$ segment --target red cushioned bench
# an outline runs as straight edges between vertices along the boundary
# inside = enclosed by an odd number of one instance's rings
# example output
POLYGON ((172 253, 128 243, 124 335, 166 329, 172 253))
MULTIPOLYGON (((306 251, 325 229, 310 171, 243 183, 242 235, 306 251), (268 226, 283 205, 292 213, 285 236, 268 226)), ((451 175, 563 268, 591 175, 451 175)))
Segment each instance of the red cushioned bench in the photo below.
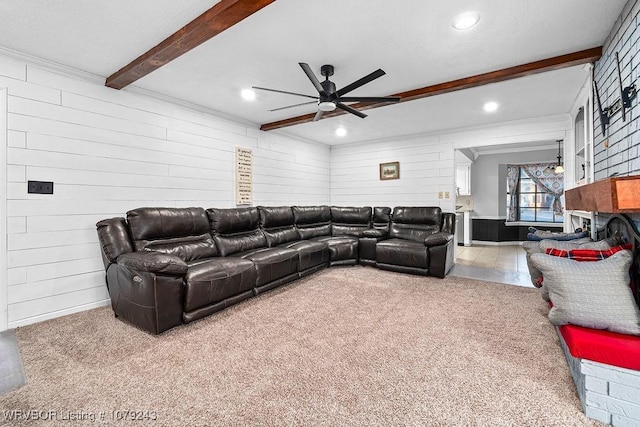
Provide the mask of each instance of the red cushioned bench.
MULTIPOLYGON (((563 325, 556 328, 566 358, 585 414, 589 417, 615 426, 640 425, 640 336, 628 335, 603 330, 599 330, 573 325, 563 325)), ((598 231, 598 240, 617 235, 622 237, 624 241, 631 244, 634 259, 631 269, 631 285, 638 303, 640 299, 639 291, 640 277, 640 236, 633 222, 625 215, 613 214, 608 219, 604 227, 598 231)))
POLYGON ((559 331, 563 338, 572 356, 614 366, 640 371, 640 337, 636 336, 620 334, 603 330, 598 330, 572 325, 559 326, 559 331))

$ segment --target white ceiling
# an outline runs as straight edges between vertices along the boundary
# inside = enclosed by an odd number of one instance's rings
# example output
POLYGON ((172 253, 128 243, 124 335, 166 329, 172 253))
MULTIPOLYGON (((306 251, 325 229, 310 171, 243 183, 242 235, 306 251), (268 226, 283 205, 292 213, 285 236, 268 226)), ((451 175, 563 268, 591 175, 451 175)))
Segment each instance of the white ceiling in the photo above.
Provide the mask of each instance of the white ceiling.
MULTIPOLYGON (((314 105, 273 112, 267 110, 306 101, 305 98, 260 91, 255 102, 242 101, 239 90, 253 85, 316 95, 315 90, 297 63, 307 61, 320 79, 320 65, 334 64, 336 73, 331 79, 339 88, 381 67, 388 74, 354 91, 350 95, 383 96, 457 79, 602 45, 627 0, 450 0, 445 2, 432 0, 279 0, 219 35, 133 84, 134 86, 240 118, 256 125, 315 112, 314 105), (482 16, 477 26, 464 32, 451 27, 454 15, 470 10, 478 11, 482 16)), ((217 2, 209 0, 109 0, 82 1, 0 0, 0 46, 106 77, 145 52, 217 2)), ((346 115, 273 131, 328 144, 369 141, 568 112, 589 71, 579 66, 366 111, 367 119, 346 115), (481 106, 490 99, 500 104, 498 112, 487 115, 481 106), (347 136, 339 139, 333 132, 341 124, 349 130, 347 136)))

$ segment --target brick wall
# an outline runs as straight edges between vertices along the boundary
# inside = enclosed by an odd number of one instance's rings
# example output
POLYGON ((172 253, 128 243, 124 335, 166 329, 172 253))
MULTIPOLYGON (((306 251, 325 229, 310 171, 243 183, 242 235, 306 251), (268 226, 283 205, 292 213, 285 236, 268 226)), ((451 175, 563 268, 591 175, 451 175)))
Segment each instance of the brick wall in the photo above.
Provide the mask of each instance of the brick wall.
MULTIPOLYGON (((640 71, 640 0, 630 0, 619 17, 605 43, 602 58, 595 64, 595 78, 599 91, 603 107, 610 106, 620 98, 619 80, 616 65, 616 51, 619 57, 623 88, 635 82, 640 85, 638 78, 640 71)), ((639 122, 640 108, 637 98, 632 101, 631 108, 626 111, 626 122, 622 118, 622 112, 618 112, 612 117, 604 136, 597 108, 594 114, 594 130, 595 180, 602 179, 614 174, 623 175, 640 174, 640 133, 639 122)))
MULTIPOLYGON (((603 108, 610 106, 620 98, 619 80, 616 65, 616 52, 618 53, 623 88, 635 83, 640 90, 640 0, 629 0, 613 27, 604 45, 603 56, 595 65, 595 80, 597 84, 603 108)), ((594 109, 594 171, 596 180, 615 175, 623 176, 640 174, 640 108, 638 95, 631 103, 631 107, 626 111, 626 122, 622 118, 622 111, 618 112, 610 119, 610 123, 603 135, 597 104, 594 109)), ((640 227, 640 214, 630 215, 635 222, 640 227)))
POLYGON ((573 378, 583 410, 588 417, 616 427, 636 426, 640 425, 640 372, 573 357, 570 352, 560 332, 556 328, 560 342, 573 378))

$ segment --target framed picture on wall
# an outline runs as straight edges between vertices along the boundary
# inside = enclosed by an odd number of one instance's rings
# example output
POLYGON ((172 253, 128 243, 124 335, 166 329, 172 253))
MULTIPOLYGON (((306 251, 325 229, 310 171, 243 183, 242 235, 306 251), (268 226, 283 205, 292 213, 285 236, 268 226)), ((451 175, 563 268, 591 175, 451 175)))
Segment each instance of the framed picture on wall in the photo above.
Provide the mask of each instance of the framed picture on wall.
POLYGON ((380 163, 379 167, 380 179, 381 180, 399 179, 399 162, 389 162, 387 163, 380 163))

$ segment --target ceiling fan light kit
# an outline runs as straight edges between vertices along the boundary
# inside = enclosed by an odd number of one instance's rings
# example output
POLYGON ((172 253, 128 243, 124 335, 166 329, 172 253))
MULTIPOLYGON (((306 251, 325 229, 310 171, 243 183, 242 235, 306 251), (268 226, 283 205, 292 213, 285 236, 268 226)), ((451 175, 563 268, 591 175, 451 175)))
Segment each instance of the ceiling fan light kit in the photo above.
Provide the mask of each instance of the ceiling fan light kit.
POLYGON ((326 112, 333 111, 336 109, 336 104, 332 102, 328 101, 324 101, 326 102, 319 102, 318 105, 319 110, 326 112))
MULTIPOLYGON (((386 74, 381 68, 355 81, 339 90, 336 90, 335 84, 328 78, 334 74, 334 66, 326 64, 321 67, 321 75, 325 77, 324 81, 320 82, 308 64, 304 63, 298 63, 318 92, 317 96, 253 86, 254 89, 286 94, 314 99, 316 100, 318 107, 316 114, 313 119, 314 122, 320 120, 325 112, 331 112, 337 109, 337 108, 361 118, 367 117, 367 115, 352 107, 345 104, 346 102, 375 103, 385 102, 386 103, 396 103, 400 101, 400 97, 344 97, 344 95, 386 74)), ((315 103, 313 101, 291 105, 274 109, 269 111, 275 111, 315 103)))

